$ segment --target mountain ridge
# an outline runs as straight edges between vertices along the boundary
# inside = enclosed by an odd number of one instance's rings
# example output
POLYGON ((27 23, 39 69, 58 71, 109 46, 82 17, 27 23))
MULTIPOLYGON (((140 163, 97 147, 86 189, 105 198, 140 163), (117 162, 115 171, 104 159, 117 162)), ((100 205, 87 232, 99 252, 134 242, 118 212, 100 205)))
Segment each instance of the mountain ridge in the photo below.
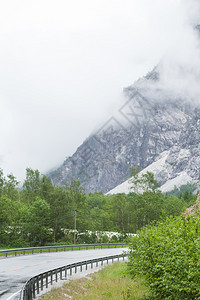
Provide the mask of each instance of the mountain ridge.
MULTIPOLYGON (((96 133, 87 138, 72 156, 66 159, 62 165, 55 171, 49 174, 54 184, 63 185, 70 182, 74 177, 79 180, 87 192, 100 192, 107 193, 124 182, 129 176, 130 167, 135 167, 139 165, 142 170, 146 168, 151 170, 156 162, 167 153, 164 163, 161 168, 154 172, 157 180, 165 188, 177 180, 185 182, 186 179, 193 182, 200 180, 200 105, 198 97, 200 91, 198 81, 199 75, 198 70, 198 66, 194 65, 193 58, 188 59, 186 56, 185 66, 182 60, 175 62, 166 57, 150 72, 143 77, 138 79, 135 83, 123 89, 124 97, 124 103, 119 109, 116 115, 112 116, 96 133)), ((200 25, 194 25, 193 28, 198 44, 200 36, 200 25)))
POLYGON ((63 164, 55 171, 49 174, 54 184, 62 185, 71 181, 74 177, 79 180, 85 188, 85 192, 108 192, 128 178, 130 167, 134 167, 138 165, 143 169, 147 167, 155 161, 162 152, 167 151, 173 148, 168 159, 173 164, 176 157, 175 153, 179 153, 183 149, 189 150, 190 155, 190 159, 182 158, 177 166, 177 163, 171 172, 171 178, 169 178, 163 174, 158 176, 161 184, 165 184, 166 180, 171 179, 177 174, 185 170, 188 161, 191 167, 187 171, 189 176, 195 180, 200 179, 200 173, 197 166, 200 166, 200 108, 184 99, 171 97, 155 87, 160 77, 158 66, 144 77, 140 79, 134 84, 124 89, 126 101, 122 107, 118 110, 118 117, 112 117, 93 135, 86 139, 73 155, 65 160, 63 164))

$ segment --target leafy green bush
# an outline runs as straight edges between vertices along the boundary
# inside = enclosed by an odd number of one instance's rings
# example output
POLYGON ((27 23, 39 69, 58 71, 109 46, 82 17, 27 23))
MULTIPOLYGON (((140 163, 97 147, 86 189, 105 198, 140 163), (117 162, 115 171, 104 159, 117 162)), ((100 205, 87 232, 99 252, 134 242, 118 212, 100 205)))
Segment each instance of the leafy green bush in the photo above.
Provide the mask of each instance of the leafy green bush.
POLYGON ((157 225, 144 227, 139 233, 138 237, 134 237, 132 241, 130 257, 130 271, 133 277, 142 275, 145 279, 151 290, 150 299, 200 299, 200 221, 199 217, 190 216, 186 220, 184 217, 168 218, 166 221, 160 222, 157 225))

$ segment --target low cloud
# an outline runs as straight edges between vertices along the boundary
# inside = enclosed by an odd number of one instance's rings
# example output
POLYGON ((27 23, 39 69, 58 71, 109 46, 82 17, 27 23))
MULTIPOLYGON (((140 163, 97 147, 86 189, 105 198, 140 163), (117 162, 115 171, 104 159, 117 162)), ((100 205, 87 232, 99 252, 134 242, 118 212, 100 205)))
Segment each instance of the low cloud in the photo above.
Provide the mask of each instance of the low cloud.
POLYGON ((191 29, 198 19, 197 12, 198 1, 138 0, 101 1, 85 0, 66 1, 62 0, 38 0, 26 3, 22 0, 9 0, 0 2, 0 17, 1 21, 0 32, 0 134, 1 141, 0 154, 3 159, 1 166, 7 173, 11 172, 22 180, 24 176, 26 167, 37 168, 43 172, 63 162, 66 156, 70 156, 99 123, 106 121, 113 115, 113 111, 123 105, 125 101, 121 96, 123 87, 130 85, 149 71, 159 62, 160 78, 159 84, 161 88, 188 98, 198 99, 199 89, 197 82, 199 77, 199 44, 196 33, 191 29))
POLYGON ((142 80, 135 84, 139 87, 150 97, 154 98, 161 102, 170 99, 182 99, 195 104, 196 105, 200 105, 200 87, 199 83, 200 77, 200 26, 198 26, 200 19, 198 16, 197 11, 199 12, 200 4, 196 1, 190 1, 190 3, 183 1, 180 6, 180 13, 177 17, 177 22, 172 32, 174 41, 171 43, 157 66, 155 70, 159 75, 159 81, 150 80, 147 82, 142 80))

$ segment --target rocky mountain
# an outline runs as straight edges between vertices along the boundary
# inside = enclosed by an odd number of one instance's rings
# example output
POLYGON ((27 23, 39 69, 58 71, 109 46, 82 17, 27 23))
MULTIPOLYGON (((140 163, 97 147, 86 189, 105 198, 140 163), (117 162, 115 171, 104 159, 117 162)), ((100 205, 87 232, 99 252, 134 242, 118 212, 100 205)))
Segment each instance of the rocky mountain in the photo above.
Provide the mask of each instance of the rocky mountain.
POLYGON ((124 89, 125 101, 116 114, 112 117, 94 134, 87 138, 84 142, 77 150, 72 157, 68 157, 58 169, 50 174, 54 184, 61 185, 68 183, 74 178, 79 179, 87 192, 97 192, 101 191, 105 193, 111 190, 120 184, 128 178, 130 168, 139 165, 141 169, 149 168, 154 171, 156 178, 161 185, 171 182, 172 189, 175 178, 179 178, 180 182, 200 180, 200 107, 182 96, 176 96, 164 89, 160 88, 159 84, 161 75, 159 65, 154 70, 139 80, 134 84, 124 89))

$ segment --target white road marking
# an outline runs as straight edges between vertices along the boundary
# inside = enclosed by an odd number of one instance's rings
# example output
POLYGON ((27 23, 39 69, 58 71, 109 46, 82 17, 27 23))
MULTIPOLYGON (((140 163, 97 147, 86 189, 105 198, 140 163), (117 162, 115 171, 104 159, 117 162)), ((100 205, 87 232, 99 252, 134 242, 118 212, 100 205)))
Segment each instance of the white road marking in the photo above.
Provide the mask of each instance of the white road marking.
POLYGON ((8 298, 5 300, 10 300, 11 299, 19 293, 22 291, 20 289, 19 291, 13 294, 8 298))

